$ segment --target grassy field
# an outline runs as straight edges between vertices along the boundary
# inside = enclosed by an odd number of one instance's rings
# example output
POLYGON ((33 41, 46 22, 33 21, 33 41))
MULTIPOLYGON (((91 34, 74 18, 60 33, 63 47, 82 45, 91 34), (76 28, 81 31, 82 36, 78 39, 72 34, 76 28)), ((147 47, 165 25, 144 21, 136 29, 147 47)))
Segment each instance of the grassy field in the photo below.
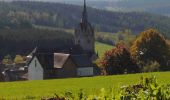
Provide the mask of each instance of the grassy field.
POLYGON ((63 93, 66 91, 70 91, 74 93, 76 93, 80 90, 78 89, 83 89, 88 93, 95 93, 102 88, 106 88, 106 90, 110 88, 114 88, 115 93, 120 86, 130 84, 137 83, 140 77, 143 76, 149 76, 154 75, 158 78, 158 82, 162 84, 165 84, 170 83, 170 77, 169 79, 170 73, 170 72, 156 72, 158 73, 154 73, 136 74, 123 75, 105 76, 91 77, 77 78, 63 79, 36 81, 15 82, 0 83, 0 98, 11 99, 35 99, 39 99, 42 97, 54 96, 54 93, 63 93))
POLYGON ((96 42, 95 45, 96 52, 98 52, 100 58, 101 57, 102 57, 105 52, 112 49, 113 47, 113 46, 106 44, 98 42, 96 42))

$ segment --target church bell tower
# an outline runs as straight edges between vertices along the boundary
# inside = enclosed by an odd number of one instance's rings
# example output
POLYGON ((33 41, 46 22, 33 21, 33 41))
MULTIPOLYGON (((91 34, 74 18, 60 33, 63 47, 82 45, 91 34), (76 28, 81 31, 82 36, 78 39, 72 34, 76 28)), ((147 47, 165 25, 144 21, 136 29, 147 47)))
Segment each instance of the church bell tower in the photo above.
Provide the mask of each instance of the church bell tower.
POLYGON ((84 6, 82 15, 81 22, 80 22, 75 30, 75 45, 77 45, 81 46, 84 51, 91 53, 95 53, 95 48, 94 50, 95 45, 94 30, 90 23, 88 21, 88 17, 86 5, 86 0, 84 0, 84 6))

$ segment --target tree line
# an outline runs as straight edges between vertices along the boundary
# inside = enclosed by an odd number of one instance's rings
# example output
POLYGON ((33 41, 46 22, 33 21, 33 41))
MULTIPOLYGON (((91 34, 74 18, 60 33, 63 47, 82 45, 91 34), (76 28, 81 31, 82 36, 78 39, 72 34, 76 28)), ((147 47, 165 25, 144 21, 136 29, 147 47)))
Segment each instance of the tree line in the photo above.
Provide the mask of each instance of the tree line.
POLYGON ((140 34, 132 43, 132 45, 128 46, 124 43, 123 42, 119 42, 113 49, 106 52, 103 57, 98 59, 97 62, 97 64, 101 70, 101 74, 108 75, 117 74, 132 73, 143 72, 162 71, 166 71, 170 70, 170 46, 169 41, 165 39, 165 38, 160 32, 155 29, 149 29, 140 33, 140 34))
MULTIPOLYGON (((26 27, 30 26, 30 24, 40 25, 53 27, 66 28, 70 28, 74 29, 80 21, 81 17, 82 7, 73 5, 69 5, 57 3, 49 3, 25 1, 17 1, 13 2, 9 2, 11 3, 4 2, 0 2, 0 26, 4 27, 3 23, 8 23, 13 24, 15 23, 17 25, 4 25, 9 27, 10 26, 15 28, 17 26, 21 26, 21 27, 25 25, 26 27)), ((109 32, 113 32, 111 33, 117 32, 121 30, 128 29, 132 30, 134 33, 138 33, 147 28, 155 28, 159 30, 162 33, 169 37, 169 33, 170 31, 168 30, 170 27, 170 18, 163 16, 152 14, 141 12, 127 12, 129 13, 121 12, 111 12, 103 10, 100 10, 92 8, 88 8, 89 21, 92 22, 92 23, 96 30, 100 31, 109 32)))
POLYGON ((0 57, 1 59, 5 56, 9 54, 13 57, 18 54, 23 55, 29 54, 35 47, 40 47, 46 49, 55 49, 53 48, 60 49, 67 49, 73 45, 73 38, 74 38, 72 34, 64 32, 64 31, 51 30, 43 29, 38 29, 33 28, 29 29, 19 29, 11 30, 13 29, 8 30, 0 29, 0 57))

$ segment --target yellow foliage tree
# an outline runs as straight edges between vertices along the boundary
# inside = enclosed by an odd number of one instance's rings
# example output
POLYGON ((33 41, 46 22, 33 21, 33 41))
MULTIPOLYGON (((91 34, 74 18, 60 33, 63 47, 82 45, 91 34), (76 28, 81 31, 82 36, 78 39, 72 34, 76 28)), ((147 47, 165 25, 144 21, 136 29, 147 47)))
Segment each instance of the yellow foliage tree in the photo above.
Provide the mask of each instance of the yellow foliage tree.
POLYGON ((12 64, 13 63, 12 58, 10 55, 6 55, 2 61, 2 64, 7 65, 8 64, 12 64))
POLYGON ((167 68, 166 65, 167 62, 170 58, 170 46, 167 42, 163 35, 158 32, 157 30, 153 29, 149 29, 141 33, 137 39, 133 42, 131 47, 130 50, 132 58, 136 60, 138 62, 142 62, 144 64, 148 63, 150 61, 155 61, 159 62, 160 65, 163 66, 162 70, 165 70, 170 69, 170 68, 167 68))
POLYGON ((23 63, 24 61, 23 57, 20 55, 16 55, 14 61, 15 64, 23 63))

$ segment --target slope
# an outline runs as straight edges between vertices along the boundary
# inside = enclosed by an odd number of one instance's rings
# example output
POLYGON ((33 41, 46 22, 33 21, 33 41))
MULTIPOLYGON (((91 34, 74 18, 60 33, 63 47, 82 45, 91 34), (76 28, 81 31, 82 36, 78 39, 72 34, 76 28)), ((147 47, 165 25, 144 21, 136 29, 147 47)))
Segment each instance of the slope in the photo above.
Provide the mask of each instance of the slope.
POLYGON ((156 73, 148 73, 124 75, 103 76, 95 77, 74 78, 68 79, 62 79, 48 80, 38 81, 18 82, 12 82, 0 83, 0 99, 9 99, 7 100, 16 99, 22 100, 24 99, 29 100, 27 99, 36 100, 34 99, 38 100, 43 97, 54 96, 55 93, 60 94, 60 93, 69 92, 73 92, 73 94, 74 96, 74 93, 78 93, 80 89, 82 89, 88 93, 93 93, 97 94, 100 89, 103 88, 107 89, 108 93, 111 87, 116 92, 118 88, 119 87, 123 85, 132 84, 133 84, 137 82, 141 76, 149 76, 154 75, 158 78, 158 82, 162 84, 166 84, 170 83, 170 79, 169 78, 170 72, 158 72, 156 73))
MULTIPOLYGON (((21 19, 26 20, 33 24, 38 25, 48 26, 62 28, 70 28, 74 29, 80 21, 81 17, 82 7, 73 5, 69 5, 57 3, 49 3, 39 2, 19 1, 15 1, 17 2, 12 2, 8 3, 0 2, 0 10, 1 14, 0 15, 5 18, 10 18, 6 21, 11 20, 11 21, 15 20, 20 22, 21 19)), ((91 8, 88 8, 89 16, 89 21, 92 22, 92 23, 96 30, 101 31, 114 33, 125 29, 129 29, 133 31, 134 33, 138 33, 142 31, 147 28, 154 27, 152 28, 156 28, 159 30, 168 37, 170 37, 168 33, 170 32, 170 18, 163 16, 152 14, 147 13, 131 12, 124 13, 122 12, 113 12, 91 8)))

